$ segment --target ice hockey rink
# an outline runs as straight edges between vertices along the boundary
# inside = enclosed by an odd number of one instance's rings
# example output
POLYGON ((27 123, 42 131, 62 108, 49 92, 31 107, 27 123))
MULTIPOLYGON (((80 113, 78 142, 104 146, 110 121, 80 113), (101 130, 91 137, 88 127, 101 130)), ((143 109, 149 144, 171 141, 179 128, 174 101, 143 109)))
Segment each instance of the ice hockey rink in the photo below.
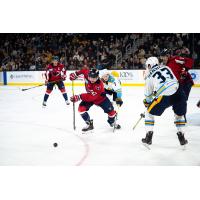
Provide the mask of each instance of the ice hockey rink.
MULTIPOLYGON (((42 108, 43 96, 45 92, 45 87, 40 87, 25 91, 20 90, 27 87, 5 86, 0 86, 0 166, 12 165, 45 166, 57 165, 62 166, 80 166, 113 165, 117 166, 126 165, 151 165, 160 166, 164 165, 171 166, 195 166, 200 165, 200 158, 199 154, 200 150, 200 110, 195 106, 200 97, 200 88, 192 88, 188 104, 188 112, 187 117, 188 123, 186 129, 186 137, 189 143, 185 150, 182 149, 177 138, 172 109, 168 108, 161 117, 156 117, 153 143, 150 151, 141 144, 141 139, 145 134, 143 119, 133 132, 133 127, 144 110, 143 102, 143 87, 123 87, 123 97, 124 103, 119 111, 118 120, 123 129, 114 131, 108 125, 107 120, 107 116, 99 107, 93 106, 89 112, 91 117, 94 121, 94 133, 82 134, 81 129, 85 124, 77 111, 78 103, 76 103, 76 131, 73 130, 73 108, 72 103, 67 107, 59 90, 55 88, 50 96, 46 108, 42 108), (53 143, 58 143, 57 147, 53 147, 53 143)), ((75 87, 75 95, 85 91, 84 87, 75 87)), ((71 87, 67 87, 68 96, 72 96, 71 87)))

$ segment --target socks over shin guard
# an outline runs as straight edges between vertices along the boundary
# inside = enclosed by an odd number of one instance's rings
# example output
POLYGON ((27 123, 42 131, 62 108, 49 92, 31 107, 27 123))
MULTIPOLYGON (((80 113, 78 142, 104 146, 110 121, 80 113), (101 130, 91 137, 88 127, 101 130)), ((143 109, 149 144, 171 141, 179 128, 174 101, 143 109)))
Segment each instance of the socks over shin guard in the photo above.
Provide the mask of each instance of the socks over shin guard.
POLYGON ((42 101, 46 102, 48 100, 49 96, 49 94, 45 94, 44 96, 44 100, 42 101))
POLYGON ((67 100, 68 102, 68 98, 67 93, 64 93, 62 94, 66 102, 67 100))
POLYGON ((90 121, 90 117, 88 113, 89 112, 85 112, 81 114, 81 116, 85 122, 86 122, 90 121))

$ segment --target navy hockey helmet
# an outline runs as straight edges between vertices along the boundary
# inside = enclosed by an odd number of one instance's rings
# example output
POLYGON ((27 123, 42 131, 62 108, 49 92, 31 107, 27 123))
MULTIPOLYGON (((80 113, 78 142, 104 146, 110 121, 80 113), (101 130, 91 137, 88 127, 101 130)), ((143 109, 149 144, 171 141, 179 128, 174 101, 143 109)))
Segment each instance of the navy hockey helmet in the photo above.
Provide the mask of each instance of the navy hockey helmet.
POLYGON ((160 56, 164 56, 172 54, 171 53, 171 49, 170 49, 165 48, 161 51, 160 56))
POLYGON ((94 68, 91 68, 89 72, 88 77, 94 78, 98 78, 99 76, 99 70, 94 68))

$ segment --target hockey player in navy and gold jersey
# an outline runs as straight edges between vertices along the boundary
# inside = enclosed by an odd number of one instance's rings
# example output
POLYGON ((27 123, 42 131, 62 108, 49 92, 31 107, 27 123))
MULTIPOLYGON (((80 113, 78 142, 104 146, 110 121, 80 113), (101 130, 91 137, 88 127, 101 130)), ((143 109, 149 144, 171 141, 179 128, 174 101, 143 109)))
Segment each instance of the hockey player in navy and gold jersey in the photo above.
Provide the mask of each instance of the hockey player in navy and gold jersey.
POLYGON ((110 100, 112 99, 116 104, 118 106, 122 106, 123 103, 122 98, 122 89, 120 80, 115 77, 109 73, 110 72, 106 69, 100 71, 101 80, 103 81, 104 85, 105 91, 107 95, 110 100))
POLYGON ((142 139, 143 143, 150 145, 152 144, 153 131, 154 123, 154 116, 161 116, 165 109, 172 106, 173 110, 175 114, 175 120, 174 122, 176 126, 177 130, 177 134, 180 144, 184 145, 188 143, 184 136, 184 128, 186 123, 184 119, 184 116, 186 112, 186 96, 183 90, 176 77, 170 68, 166 66, 160 66, 156 57, 151 57, 146 60, 145 91, 145 96, 144 103, 147 108, 145 115, 145 119, 146 137, 142 139))

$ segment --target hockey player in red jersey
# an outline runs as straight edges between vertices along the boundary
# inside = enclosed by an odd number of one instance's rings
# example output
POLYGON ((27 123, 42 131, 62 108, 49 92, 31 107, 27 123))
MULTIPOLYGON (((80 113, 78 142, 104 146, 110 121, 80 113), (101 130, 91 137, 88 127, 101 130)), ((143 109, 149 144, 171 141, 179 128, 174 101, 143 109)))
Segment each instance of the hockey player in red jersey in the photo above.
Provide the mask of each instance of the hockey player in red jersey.
MULTIPOLYGON (((175 54, 177 54, 174 56, 170 55, 170 50, 166 49, 163 50, 163 52, 161 52, 161 56, 160 57, 162 62, 170 68, 176 77, 185 94, 186 98, 186 100, 188 100, 191 89, 194 84, 193 80, 189 72, 188 72, 192 67, 194 62, 192 58, 186 57, 186 55, 189 55, 189 50, 182 48, 184 49, 180 49, 176 50, 175 54)), ((186 115, 185 117, 185 122, 186 120, 186 115)))
POLYGON ((63 96, 67 105, 69 105, 68 97, 65 89, 64 82, 63 82, 66 78, 66 72, 65 68, 63 64, 59 63, 59 57, 57 56, 53 56, 52 61, 52 63, 48 65, 46 71, 45 76, 46 78, 45 83, 47 86, 46 92, 44 96, 43 104, 44 108, 47 104, 47 101, 51 92, 52 92, 54 85, 57 85, 63 96))
POLYGON ((170 55, 170 50, 166 49, 164 49, 162 53, 161 51, 161 57, 160 57, 164 64, 171 68, 172 71, 181 85, 182 85, 184 91, 187 99, 188 100, 189 95, 192 85, 194 85, 194 83, 190 74, 188 71, 191 69, 192 69, 193 63, 194 62, 192 58, 186 57, 185 55, 189 55, 189 51, 184 49, 178 49, 175 56, 170 55), (184 55, 184 58, 183 56, 184 55))
POLYGON ((112 128, 114 124, 116 129, 120 129, 122 127, 118 124, 116 124, 115 123, 116 112, 112 104, 108 98, 106 96, 103 83, 99 78, 99 72, 97 69, 93 68, 89 69, 85 68, 70 74, 70 80, 72 81, 76 79, 80 75, 84 75, 85 81, 85 85, 87 93, 83 93, 79 95, 75 95, 69 98, 73 102, 77 102, 81 100, 78 110, 81 116, 86 123, 88 125, 82 129, 83 133, 94 129, 93 122, 93 121, 90 117, 87 111, 89 110, 91 106, 95 105, 101 107, 104 111, 104 112, 108 114, 108 119, 107 121, 112 128))

